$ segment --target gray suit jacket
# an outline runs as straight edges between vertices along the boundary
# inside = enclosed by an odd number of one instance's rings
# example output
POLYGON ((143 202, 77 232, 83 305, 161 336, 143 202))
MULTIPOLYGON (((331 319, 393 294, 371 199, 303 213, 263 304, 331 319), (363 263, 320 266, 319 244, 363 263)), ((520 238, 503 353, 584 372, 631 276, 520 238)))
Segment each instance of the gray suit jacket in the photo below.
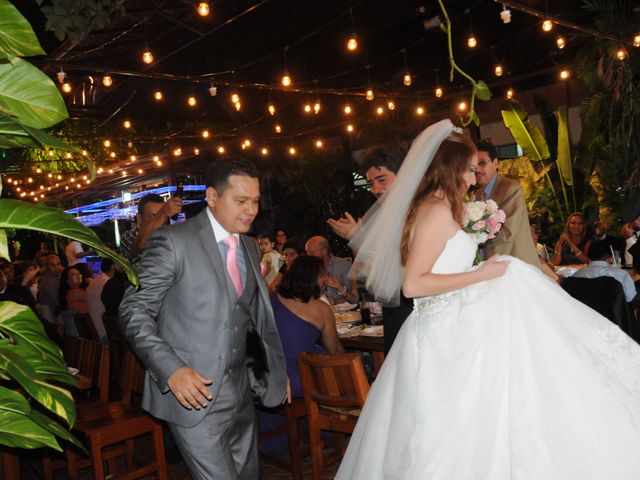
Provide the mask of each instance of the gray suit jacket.
MULTIPOLYGON (((208 409, 188 410, 181 405, 169 390, 166 382, 176 370, 187 365, 214 381, 210 388, 215 403, 227 364, 232 312, 225 264, 219 251, 207 213, 203 211, 195 217, 180 224, 159 229, 152 236, 138 267, 141 285, 138 290, 129 288, 119 309, 127 339, 147 369, 142 407, 157 417, 185 427, 195 426, 207 415, 208 409)), ((241 242, 246 253, 247 275, 254 275, 258 285, 258 292, 251 304, 251 316, 263 347, 268 370, 266 377, 267 385, 260 400, 267 406, 276 406, 283 401, 286 391, 287 377, 284 357, 266 287, 260 273, 260 261, 257 243, 241 234, 241 242)))
POLYGON ((505 211, 506 219, 502 227, 494 239, 490 240, 485 244, 484 253, 485 259, 495 254, 511 255, 539 268, 540 262, 532 239, 524 195, 518 181, 504 176, 498 175, 490 198, 495 201, 500 208, 505 211))

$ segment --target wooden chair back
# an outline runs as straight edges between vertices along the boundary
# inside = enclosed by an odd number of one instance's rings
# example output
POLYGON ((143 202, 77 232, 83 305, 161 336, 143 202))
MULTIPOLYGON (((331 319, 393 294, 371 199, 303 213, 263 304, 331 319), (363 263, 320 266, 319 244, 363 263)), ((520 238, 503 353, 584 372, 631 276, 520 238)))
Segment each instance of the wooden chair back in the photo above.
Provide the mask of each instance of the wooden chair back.
POLYGON ((133 394, 142 395, 144 386, 145 369, 143 365, 131 349, 127 348, 124 355, 124 364, 121 387, 122 389, 122 400, 126 405, 131 405, 133 394))
POLYGON ((80 374, 90 378, 92 384, 92 388, 98 391, 97 400, 102 404, 107 403, 109 399, 109 379, 110 357, 110 348, 102 343, 84 338, 66 336, 65 343, 63 351, 65 360, 68 366, 73 367, 78 369, 80 374))
POLYGON ((75 313, 73 318, 78 332, 78 336, 84 338, 95 340, 99 340, 99 336, 94 324, 89 314, 83 314, 75 313))

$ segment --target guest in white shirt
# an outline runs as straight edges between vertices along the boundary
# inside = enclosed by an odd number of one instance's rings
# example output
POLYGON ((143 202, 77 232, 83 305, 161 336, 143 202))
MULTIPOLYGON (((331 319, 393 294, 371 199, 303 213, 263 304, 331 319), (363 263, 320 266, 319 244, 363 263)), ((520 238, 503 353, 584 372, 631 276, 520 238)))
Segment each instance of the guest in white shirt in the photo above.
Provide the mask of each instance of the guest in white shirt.
POLYGON ((621 228, 621 234, 625 241, 624 262, 625 266, 633 266, 633 257, 629 250, 637 241, 637 234, 634 230, 630 223, 625 223, 621 228))
POLYGON ((606 241, 593 241, 589 250, 589 256, 592 262, 585 267, 578 270, 573 276, 580 278, 593 278, 605 276, 611 277, 620 282, 623 288, 626 301, 629 302, 633 301, 637 294, 636 288, 632 278, 626 271, 618 267, 611 265, 612 260, 611 243, 606 241))

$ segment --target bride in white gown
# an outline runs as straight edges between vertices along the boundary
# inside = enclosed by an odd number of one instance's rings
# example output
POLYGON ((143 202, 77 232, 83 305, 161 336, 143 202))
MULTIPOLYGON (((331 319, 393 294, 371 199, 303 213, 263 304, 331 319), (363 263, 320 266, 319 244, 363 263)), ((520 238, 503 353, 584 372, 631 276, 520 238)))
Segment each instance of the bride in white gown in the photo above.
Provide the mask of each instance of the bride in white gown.
POLYGON ((477 268, 472 267, 477 245, 460 227, 462 200, 467 187, 475 182, 473 173, 477 160, 474 147, 452 132, 453 126, 447 119, 428 128, 416 139, 388 196, 366 219, 354 243, 359 250, 354 269, 367 277, 367 284, 379 297, 391 300, 401 283, 407 296, 415 297, 413 314, 406 320, 373 386, 336 478, 341 480, 374 479, 483 480, 640 480, 640 347, 610 321, 567 295, 560 287, 535 268, 512 257, 492 257, 477 268))

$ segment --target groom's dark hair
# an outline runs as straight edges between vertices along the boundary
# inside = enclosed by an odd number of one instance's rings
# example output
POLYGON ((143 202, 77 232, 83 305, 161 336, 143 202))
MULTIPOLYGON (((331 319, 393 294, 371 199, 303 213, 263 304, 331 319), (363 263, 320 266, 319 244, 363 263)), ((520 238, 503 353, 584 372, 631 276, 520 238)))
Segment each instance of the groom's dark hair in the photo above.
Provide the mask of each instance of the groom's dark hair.
POLYGON ((217 160, 210 164, 205 175, 205 186, 214 188, 218 194, 222 194, 229 186, 229 177, 233 175, 246 176, 254 178, 258 178, 258 172, 257 168, 253 162, 242 157, 236 156, 226 158, 217 160))
POLYGON ((484 139, 477 142, 476 145, 477 150, 480 151, 487 152, 487 153, 492 161, 498 159, 497 149, 488 139, 484 139))

